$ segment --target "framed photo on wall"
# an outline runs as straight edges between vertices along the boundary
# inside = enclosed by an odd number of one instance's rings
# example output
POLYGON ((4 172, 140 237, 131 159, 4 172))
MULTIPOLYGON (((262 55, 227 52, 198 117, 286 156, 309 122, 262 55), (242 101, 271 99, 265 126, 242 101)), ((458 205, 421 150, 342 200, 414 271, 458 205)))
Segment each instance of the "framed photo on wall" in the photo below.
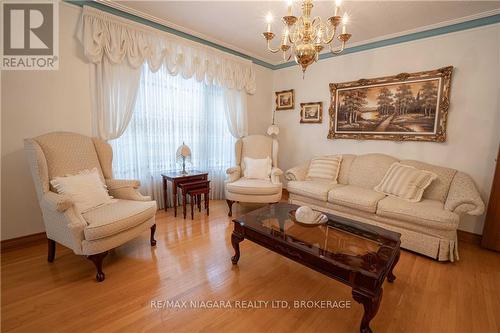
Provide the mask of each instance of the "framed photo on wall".
POLYGON ((351 139, 364 140, 425 141, 442 142, 446 141, 446 128, 449 103, 450 89, 453 67, 449 66, 435 70, 411 73, 402 73, 398 75, 340 83, 330 83, 331 104, 329 109, 330 117, 330 127, 328 135, 328 139, 351 139))
POLYGON ((294 104, 294 91, 292 88, 291 90, 287 90, 283 91, 275 92, 276 96, 276 109, 277 111, 284 110, 289 110, 294 109, 295 105, 294 104))
POLYGON ((300 104, 301 108, 301 116, 300 123, 321 123, 322 121, 322 102, 312 102, 310 103, 302 103, 300 104))

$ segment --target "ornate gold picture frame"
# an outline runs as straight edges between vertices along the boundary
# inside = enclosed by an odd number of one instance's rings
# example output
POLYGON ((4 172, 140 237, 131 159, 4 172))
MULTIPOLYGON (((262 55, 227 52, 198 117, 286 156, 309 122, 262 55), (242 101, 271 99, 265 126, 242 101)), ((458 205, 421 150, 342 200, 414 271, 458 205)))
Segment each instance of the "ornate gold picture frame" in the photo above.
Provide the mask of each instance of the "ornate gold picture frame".
POLYGON ((435 70, 401 74, 373 79, 362 79, 355 81, 330 84, 331 105, 329 109, 330 119, 329 139, 385 140, 404 141, 423 141, 444 142, 446 138, 446 127, 453 65, 435 70))
POLYGON ((310 103, 300 103, 301 109, 301 116, 300 123, 322 123, 323 103, 321 102, 312 102, 310 103))
POLYGON ((294 109, 295 106, 294 101, 294 91, 292 88, 291 90, 287 90, 283 91, 275 92, 276 96, 276 109, 277 111, 294 109))

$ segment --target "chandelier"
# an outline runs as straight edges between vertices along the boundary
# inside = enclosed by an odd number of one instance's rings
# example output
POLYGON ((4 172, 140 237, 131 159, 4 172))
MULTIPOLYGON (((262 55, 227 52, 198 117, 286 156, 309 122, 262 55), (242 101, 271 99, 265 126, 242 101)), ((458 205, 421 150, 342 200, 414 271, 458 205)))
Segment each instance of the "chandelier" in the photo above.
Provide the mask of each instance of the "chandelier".
POLYGON ((311 13, 313 6, 313 0, 303 0, 301 5, 302 11, 302 16, 298 17, 294 16, 292 10, 293 0, 288 0, 288 11, 287 15, 282 17, 284 27, 281 37, 281 43, 279 47, 275 49, 271 47, 271 42, 275 36, 271 29, 271 25, 273 18, 270 12, 266 15, 267 27, 267 31, 262 34, 267 41, 267 48, 272 53, 277 53, 281 51, 283 55, 283 61, 288 61, 293 54, 296 63, 300 65, 304 74, 308 66, 318 60, 320 52, 327 46, 333 54, 339 54, 344 50, 346 42, 350 39, 351 35, 346 30, 346 26, 348 19, 347 14, 340 16, 340 4, 341 0, 336 0, 334 15, 327 19, 328 22, 324 22, 319 16, 312 18, 311 13), (334 40, 337 33, 337 28, 342 22, 342 32, 336 37, 340 42, 340 49, 334 50, 334 40))

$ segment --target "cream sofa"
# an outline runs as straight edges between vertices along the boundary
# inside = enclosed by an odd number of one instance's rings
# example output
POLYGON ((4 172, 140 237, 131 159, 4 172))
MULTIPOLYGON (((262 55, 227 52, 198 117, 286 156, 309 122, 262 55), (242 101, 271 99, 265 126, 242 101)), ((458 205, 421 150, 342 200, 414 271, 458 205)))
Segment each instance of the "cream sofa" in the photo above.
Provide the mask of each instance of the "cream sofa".
POLYGON ((456 170, 411 160, 400 160, 384 154, 375 154, 357 155, 345 154, 342 158, 337 184, 308 180, 306 178, 309 162, 286 171, 287 189, 289 193, 289 202, 298 205, 308 205, 314 209, 339 215, 401 233, 402 247, 442 261, 458 259, 457 230, 461 214, 480 215, 484 212, 484 204, 470 176, 456 170), (439 176, 425 191, 421 202, 413 203, 379 193, 373 189, 381 180, 392 163, 397 162, 433 172, 439 176))

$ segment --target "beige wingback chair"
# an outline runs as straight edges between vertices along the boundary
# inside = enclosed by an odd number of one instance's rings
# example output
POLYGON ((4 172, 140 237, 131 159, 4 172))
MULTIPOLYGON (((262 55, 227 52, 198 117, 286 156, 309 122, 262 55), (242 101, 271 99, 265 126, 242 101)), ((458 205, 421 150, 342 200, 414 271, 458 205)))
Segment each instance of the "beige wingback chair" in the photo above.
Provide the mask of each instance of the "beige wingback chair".
POLYGON ((238 139, 235 145, 236 166, 227 169, 228 178, 225 183, 225 195, 229 210, 228 216, 232 216, 232 203, 237 202, 260 203, 273 203, 281 201, 282 191, 282 185, 280 177, 283 173, 277 166, 278 146, 277 140, 267 136, 261 135, 251 135, 238 139), (262 159, 268 157, 272 158, 272 171, 269 179, 248 179, 243 177, 245 168, 244 157, 248 157, 256 159, 262 159))
POLYGON ((101 140, 74 133, 62 132, 55 132, 29 139, 25 139, 25 147, 42 213, 48 240, 48 261, 53 262, 55 255, 55 241, 73 250, 75 254, 84 255, 94 263, 97 271, 96 279, 99 283, 104 280, 105 276, 102 270, 102 261, 110 249, 117 247, 150 229, 150 240, 151 246, 157 245, 154 236, 156 227, 155 223, 156 203, 149 197, 141 195, 137 190, 140 185, 139 181, 113 179, 112 170, 112 150, 109 144, 101 140), (55 177, 76 174, 81 170, 97 168, 106 184, 110 195, 117 199, 115 202, 95 208, 82 214, 76 210, 70 198, 54 192, 49 181, 55 177))

